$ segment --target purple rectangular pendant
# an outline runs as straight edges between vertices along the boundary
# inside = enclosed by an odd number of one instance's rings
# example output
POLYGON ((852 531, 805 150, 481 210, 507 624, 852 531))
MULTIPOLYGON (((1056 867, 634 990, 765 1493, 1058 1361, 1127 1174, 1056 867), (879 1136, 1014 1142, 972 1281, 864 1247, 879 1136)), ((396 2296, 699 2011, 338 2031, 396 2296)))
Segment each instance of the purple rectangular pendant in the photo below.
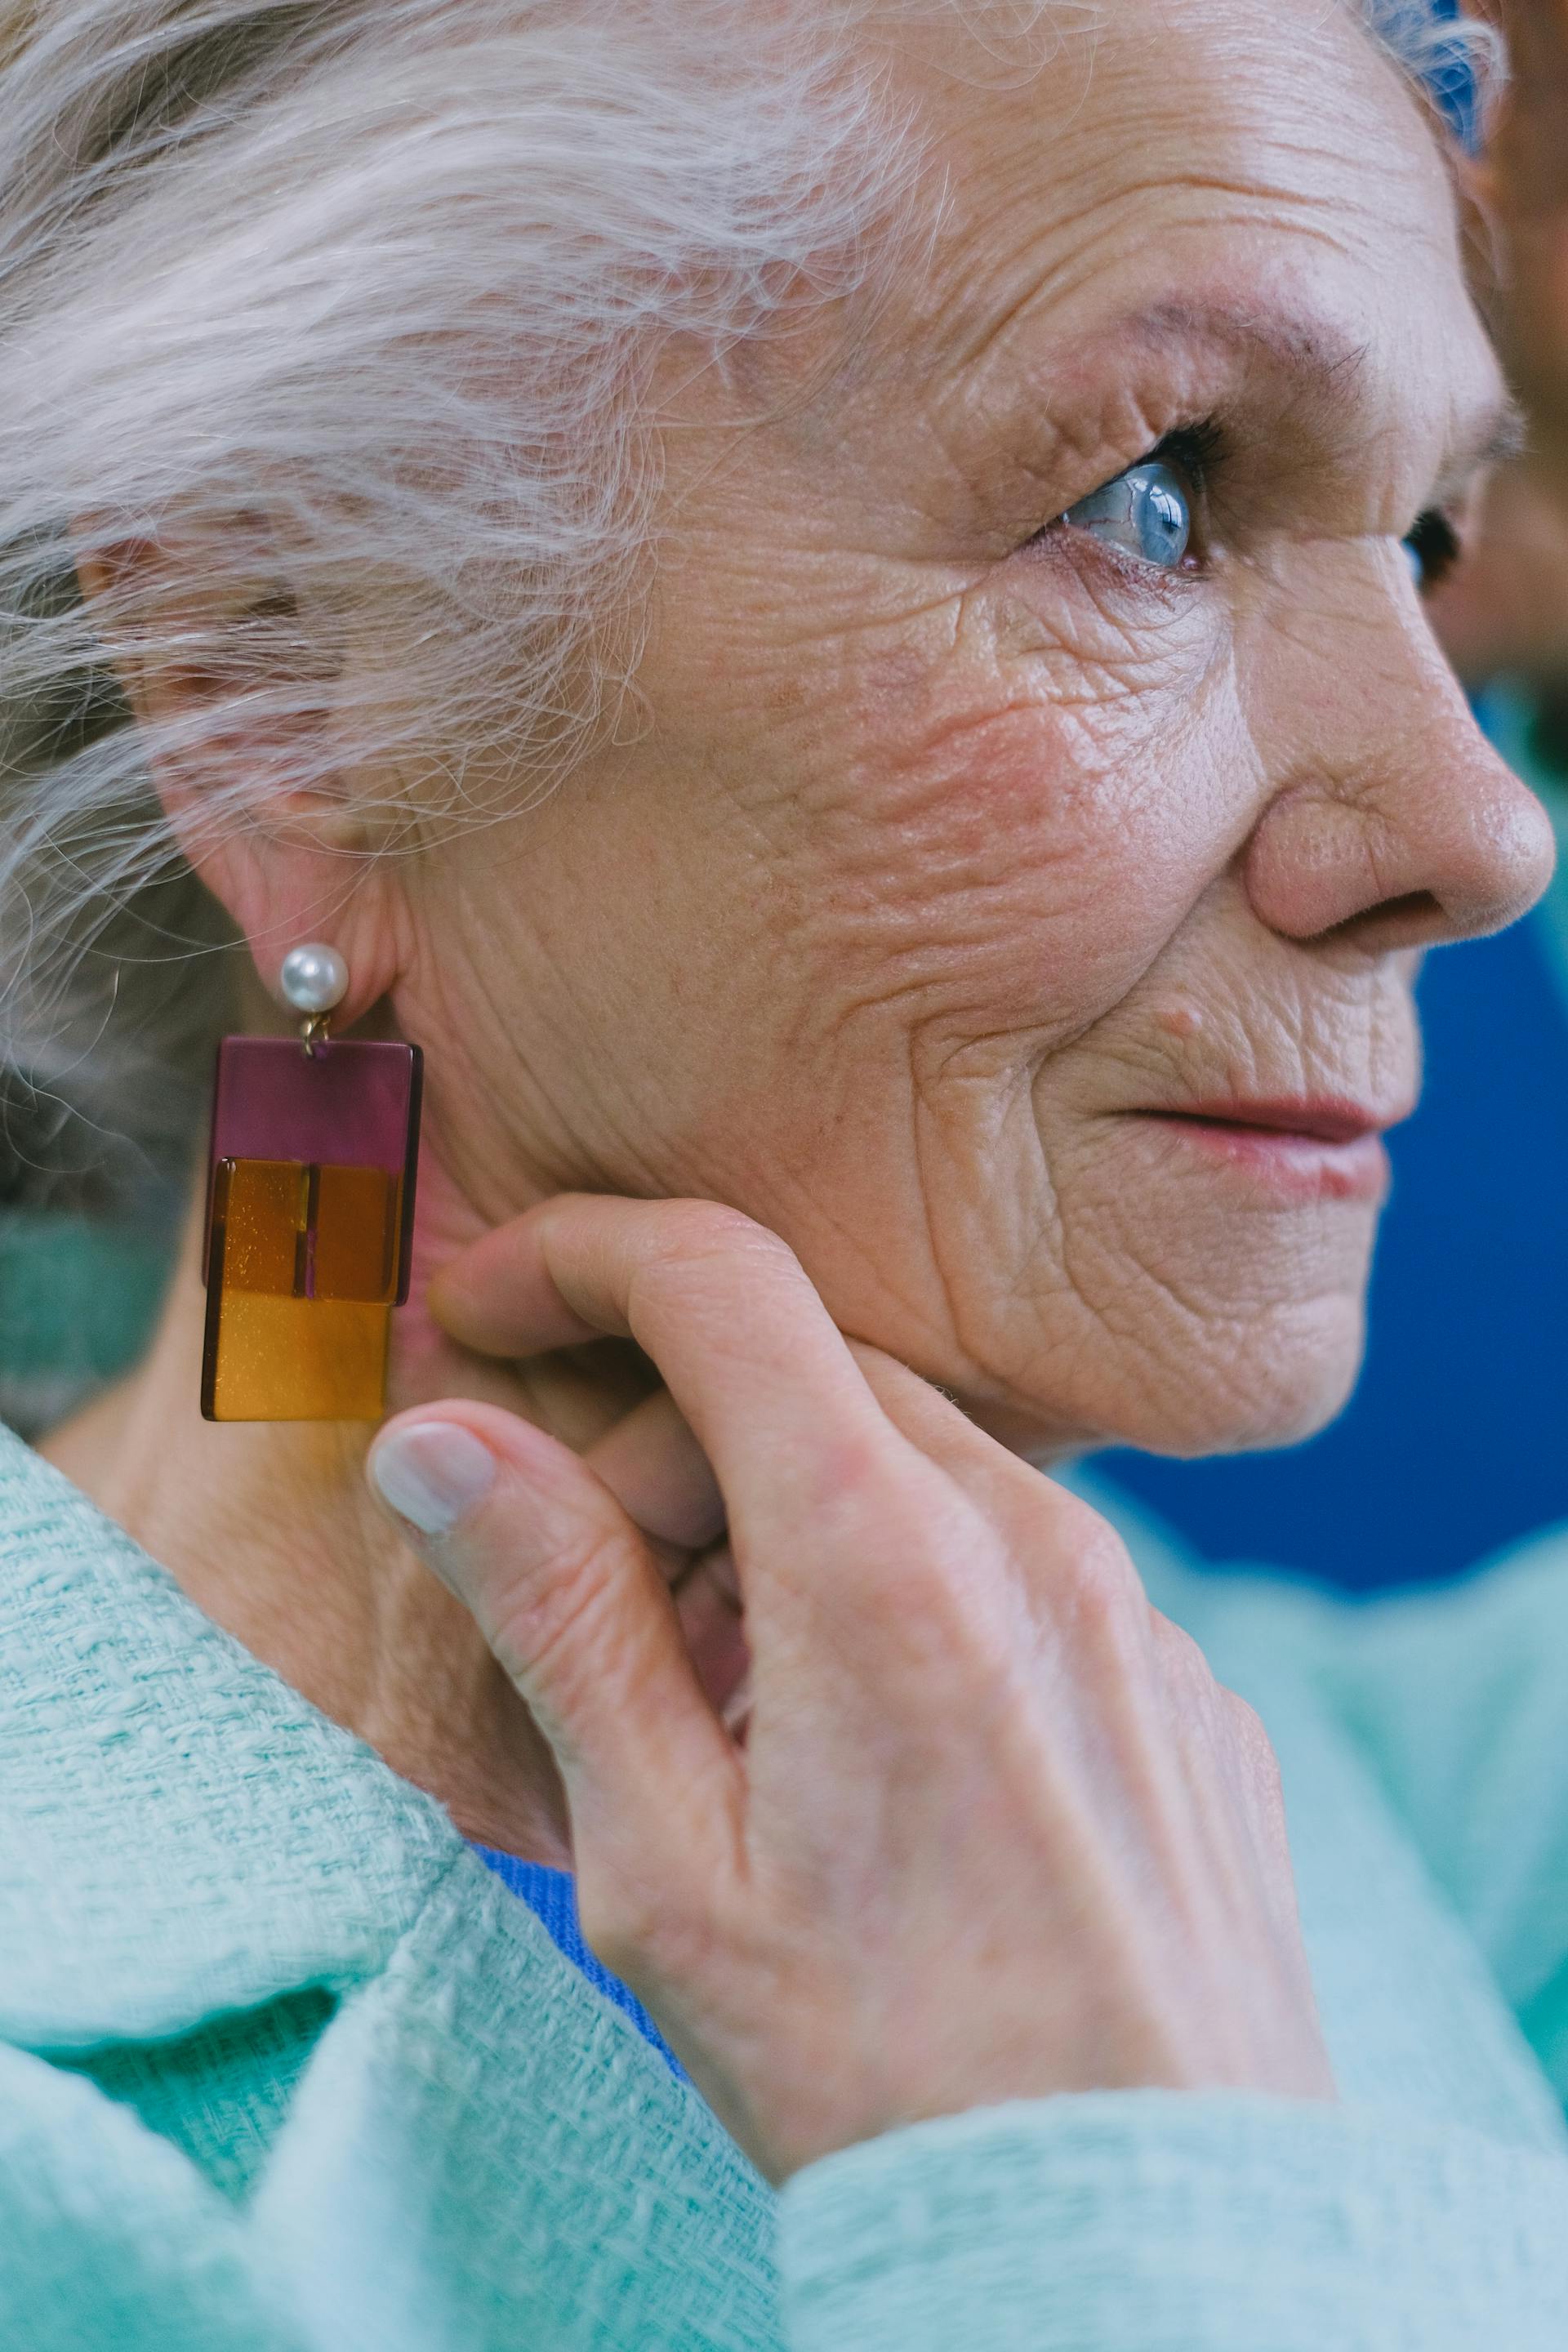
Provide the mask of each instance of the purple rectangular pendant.
POLYGON ((389 1315, 409 1286, 423 1056, 409 1045, 321 1041, 310 1052, 289 1040, 234 1036, 220 1045, 214 1100, 205 1262, 208 1298, 202 1390, 203 1414, 211 1420, 375 1420, 384 1412, 389 1315))
POLYGON ((223 1160, 294 1161, 319 1168, 378 1170, 400 1181, 395 1304, 407 1297, 412 1243, 423 1057, 419 1048, 403 1044, 327 1040, 308 1055, 296 1041, 239 1035, 223 1039, 218 1051, 209 1165, 214 1172, 223 1160))

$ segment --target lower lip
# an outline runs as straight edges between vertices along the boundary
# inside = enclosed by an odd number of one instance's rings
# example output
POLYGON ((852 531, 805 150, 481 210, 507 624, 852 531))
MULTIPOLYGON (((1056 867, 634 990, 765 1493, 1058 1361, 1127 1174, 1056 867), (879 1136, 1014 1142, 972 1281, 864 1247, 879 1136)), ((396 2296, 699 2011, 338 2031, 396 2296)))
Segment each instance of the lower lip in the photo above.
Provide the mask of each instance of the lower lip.
POLYGON ((1152 1119, 1165 1135, 1284 1195, 1298 1200, 1380 1202, 1386 1192, 1390 1171, 1387 1153, 1379 1133, 1370 1130, 1345 1140, 1330 1140, 1300 1132, 1221 1121, 1165 1116, 1152 1119))

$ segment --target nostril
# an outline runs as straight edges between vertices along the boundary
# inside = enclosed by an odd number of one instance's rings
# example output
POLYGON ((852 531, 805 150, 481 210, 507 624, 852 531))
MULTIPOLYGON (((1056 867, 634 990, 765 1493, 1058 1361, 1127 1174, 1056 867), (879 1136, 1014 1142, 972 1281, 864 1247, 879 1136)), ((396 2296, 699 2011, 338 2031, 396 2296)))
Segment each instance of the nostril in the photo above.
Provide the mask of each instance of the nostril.
POLYGON ((1528 911, 1550 880, 1553 857, 1552 822, 1539 803, 1490 749, 1461 706, 1457 725, 1427 732, 1403 755, 1337 778, 1320 768, 1287 782, 1265 806, 1242 856, 1240 875, 1253 910, 1267 926, 1286 937, 1342 944, 1375 955, 1477 937, 1501 929, 1528 911))
POLYGON ((1416 891, 1386 898, 1321 933, 1325 941, 1342 940, 1384 951, 1423 946, 1452 934, 1452 921, 1433 892, 1416 891))

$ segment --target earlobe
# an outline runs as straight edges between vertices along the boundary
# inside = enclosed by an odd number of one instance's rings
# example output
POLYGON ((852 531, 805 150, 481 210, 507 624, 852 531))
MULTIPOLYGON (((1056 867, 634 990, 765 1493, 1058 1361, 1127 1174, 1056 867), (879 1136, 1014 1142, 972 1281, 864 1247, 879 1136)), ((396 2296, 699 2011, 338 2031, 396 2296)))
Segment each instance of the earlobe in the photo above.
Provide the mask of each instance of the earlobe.
POLYGON ((275 998, 281 960, 303 940, 336 942, 353 971, 352 999, 342 1009, 345 1024, 357 1020, 393 986, 399 970, 390 908, 374 858, 376 827, 363 821, 363 801, 343 772, 340 720, 344 664, 329 634, 307 617, 264 520, 246 516, 226 529, 170 527, 154 540, 85 526, 78 530, 77 572, 84 599, 142 740, 148 774, 180 851, 246 937, 261 980, 275 998))
POLYGON ((344 958, 350 976, 348 991, 337 1010, 337 1026, 349 1029, 391 992, 401 973, 395 918, 380 869, 367 856, 349 858, 259 832, 218 833, 195 865, 205 884, 226 908, 247 942, 258 975, 275 1003, 282 1003, 281 967, 290 952, 305 942, 325 941, 344 958))

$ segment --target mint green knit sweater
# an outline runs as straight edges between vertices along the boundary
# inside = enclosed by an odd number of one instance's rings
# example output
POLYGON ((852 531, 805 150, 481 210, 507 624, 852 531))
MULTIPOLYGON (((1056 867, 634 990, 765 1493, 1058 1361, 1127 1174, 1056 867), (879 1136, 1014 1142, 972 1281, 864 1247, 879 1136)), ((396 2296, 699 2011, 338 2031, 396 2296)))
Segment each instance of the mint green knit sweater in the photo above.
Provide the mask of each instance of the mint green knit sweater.
POLYGON ((436 1809, 193 1611, 168 1577, 16 1441, 0 1434, 0 2345, 14 2352, 1564 2352, 1568 2306, 1568 1542, 1548 1542, 1459 1592, 1352 1608, 1263 1579, 1205 1580, 1135 1537, 1151 1591, 1262 1711, 1282 1758, 1307 1937, 1342 2105, 1147 2092, 1023 2101, 892 2134, 807 2168, 775 2200, 694 2095, 574 1969, 436 1809))

